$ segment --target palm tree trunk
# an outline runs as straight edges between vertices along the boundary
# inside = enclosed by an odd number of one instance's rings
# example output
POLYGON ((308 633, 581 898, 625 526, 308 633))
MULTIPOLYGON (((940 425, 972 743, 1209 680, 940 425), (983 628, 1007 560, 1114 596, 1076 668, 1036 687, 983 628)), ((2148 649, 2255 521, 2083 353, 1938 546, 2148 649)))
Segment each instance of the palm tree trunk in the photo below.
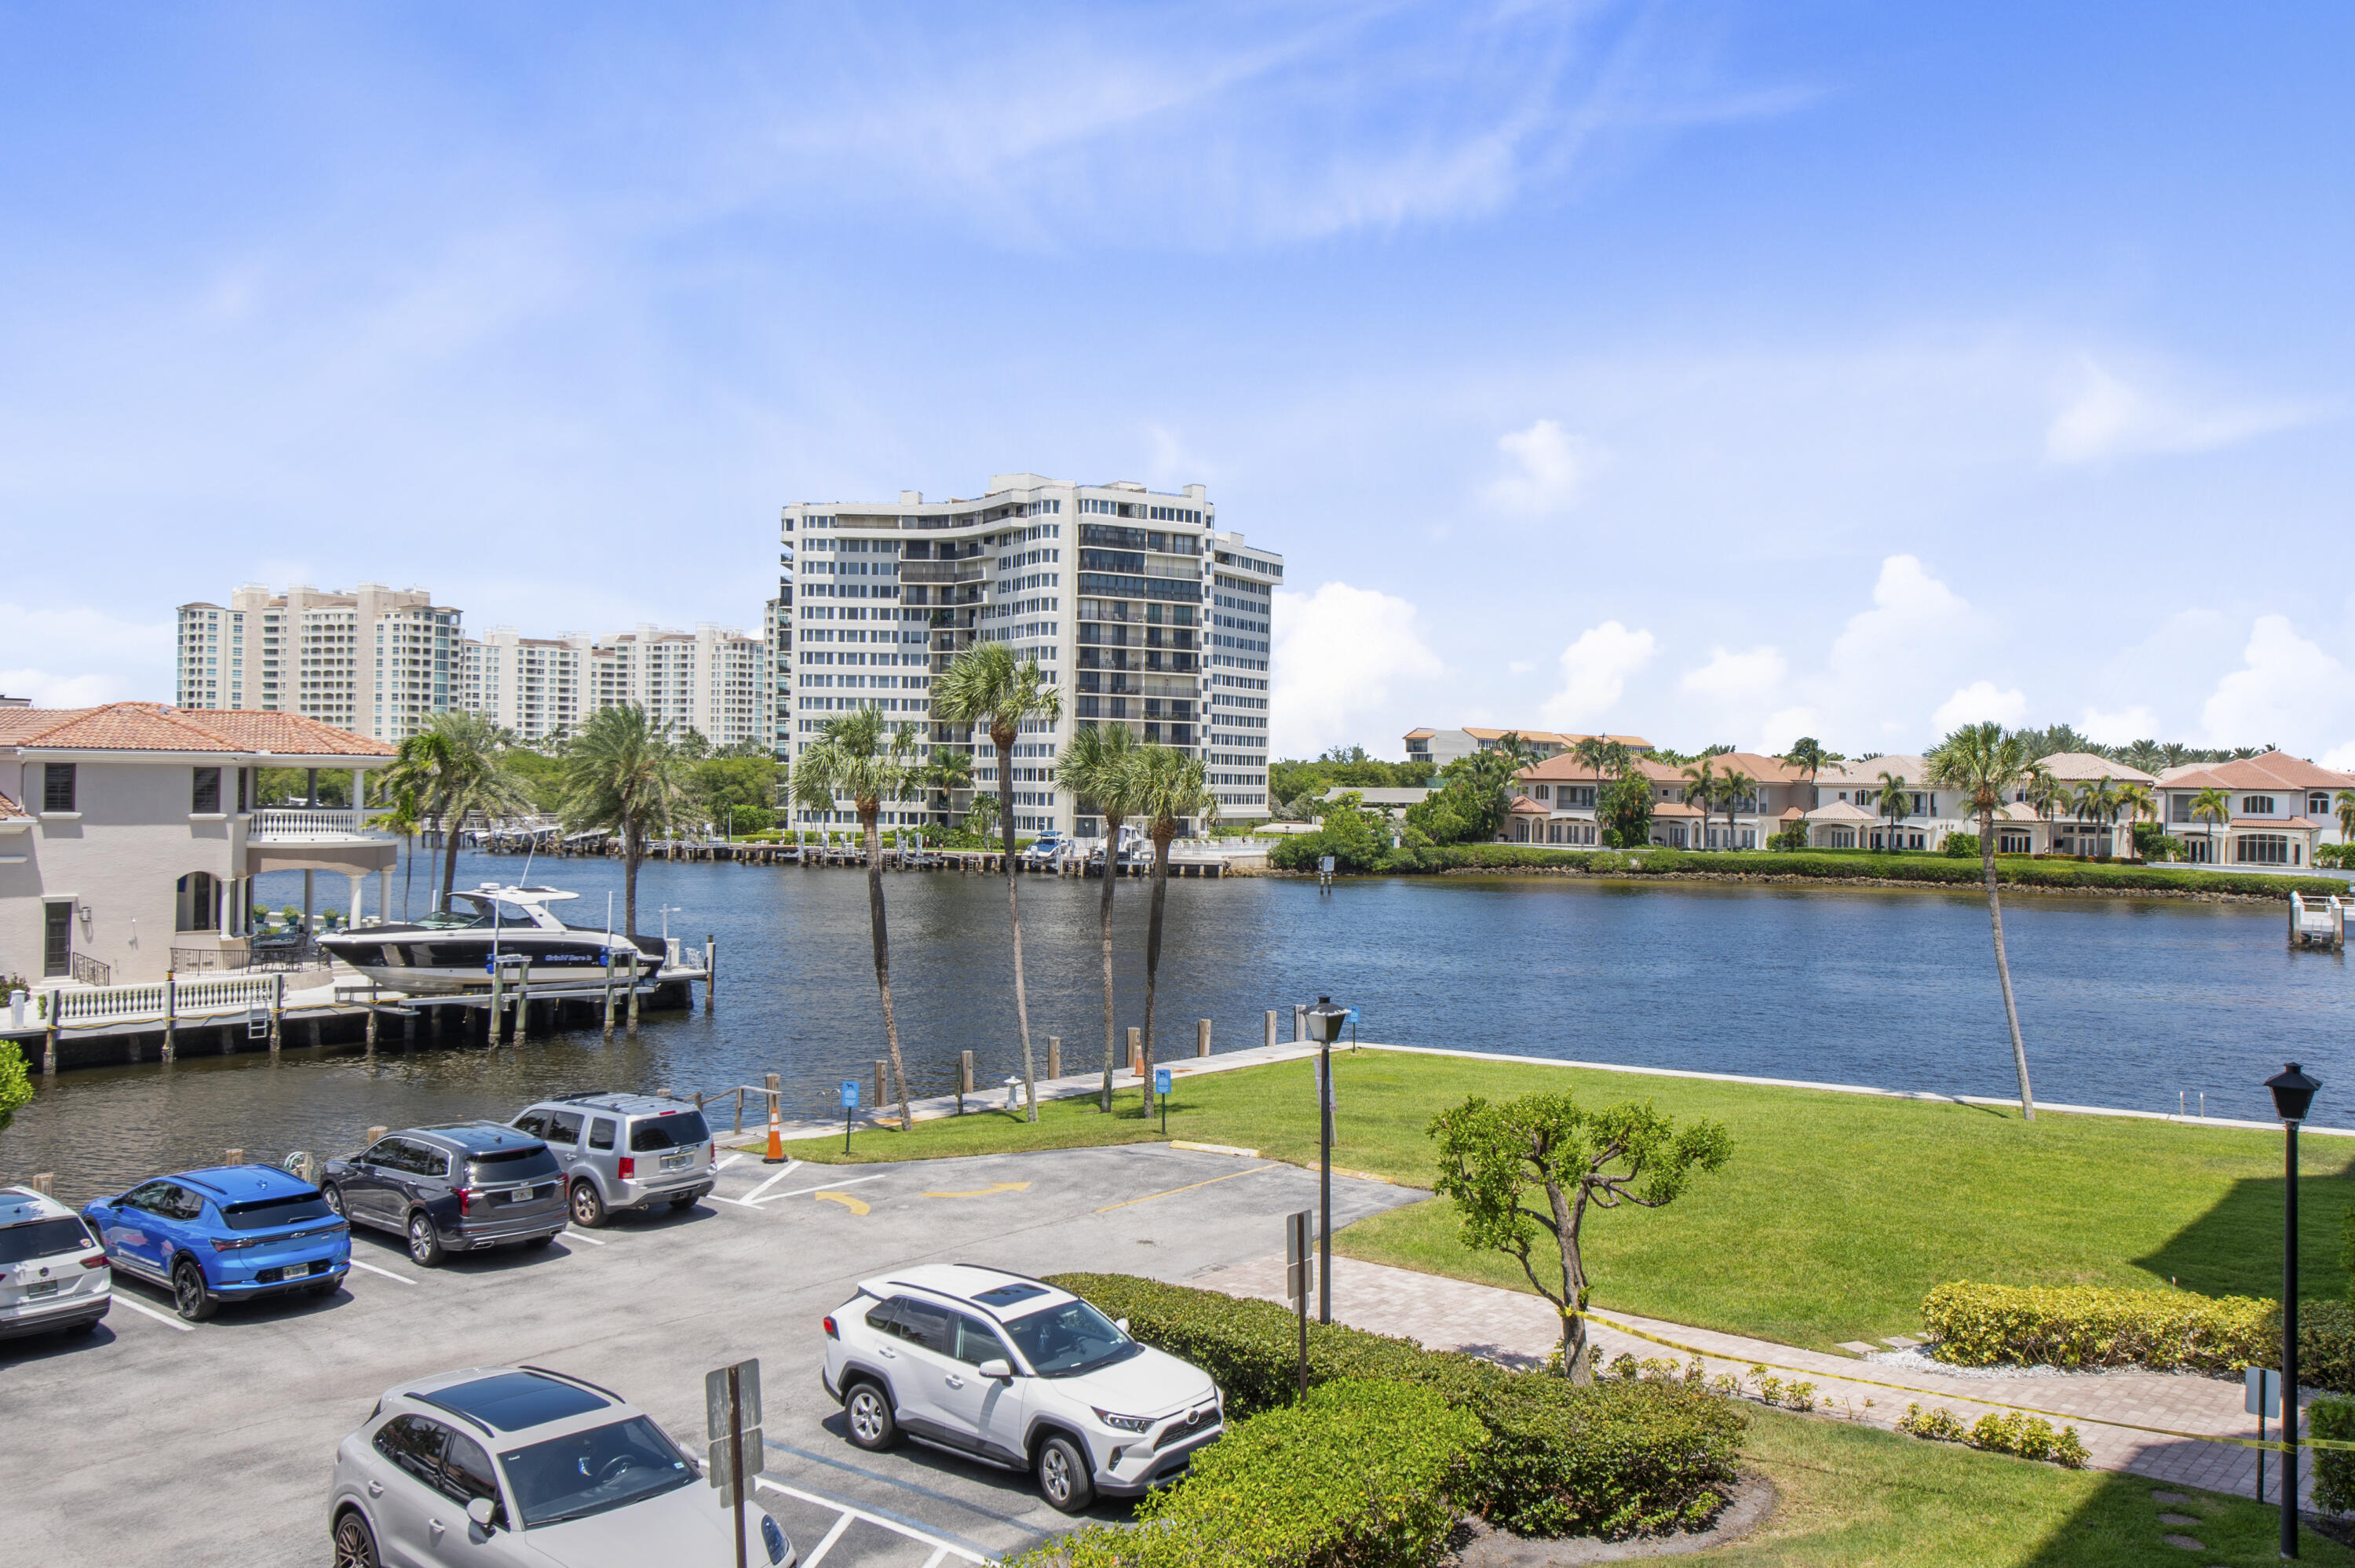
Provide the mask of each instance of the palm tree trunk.
POLYGON ((1112 1110, 1117 1045, 1114 988, 1114 889, 1117 880, 1117 853, 1121 820, 1106 813, 1107 847, 1100 899, 1100 927, 1103 1000, 1104 1063, 1102 1090, 1102 1110, 1108 1115, 1112 1110))
POLYGON ((2035 1119, 2029 1072, 2008 961, 1995 863, 1992 810, 1982 809, 1980 815, 1983 874, 1990 911, 1996 959, 2016 1068, 2023 1119, 2031 1122, 2035 1119))
POLYGON ((1027 996, 1016 863, 1011 768, 1014 740, 1011 733, 1001 740, 994 731, 992 736, 998 757, 998 779, 1003 859, 1008 894, 1018 1022, 1020 1038, 1028 1121, 1038 1121, 1033 1054, 1027 1009, 1027 996))
POLYGON ((625 879, 624 891, 624 914, 625 934, 634 942, 636 936, 636 896, 639 864, 643 853, 643 843, 634 821, 625 818, 622 825, 625 879))
POLYGON ((867 871, 873 961, 879 988, 889 1054, 898 1090, 900 1132, 912 1130, 911 1104, 890 979, 888 931, 876 812, 860 812, 867 851, 867 871))
POLYGON ((1157 819, 1153 833, 1155 852, 1146 949, 1146 993, 1142 1036, 1143 1057, 1140 1079, 1143 1100, 1141 1114, 1151 1117, 1153 1073, 1155 1057, 1155 1012, 1158 968, 1163 931, 1166 886, 1171 841, 1176 823, 1157 819))
POLYGON ((455 864, 458 853, 459 825, 463 821, 464 811, 458 809, 460 802, 453 801, 442 814, 442 829, 444 836, 443 865, 442 882, 441 907, 446 910, 454 889, 455 864))
POLYGON ((403 911, 404 924, 408 919, 410 915, 414 868, 415 848, 415 834, 405 835, 404 865, 404 895, 403 911))

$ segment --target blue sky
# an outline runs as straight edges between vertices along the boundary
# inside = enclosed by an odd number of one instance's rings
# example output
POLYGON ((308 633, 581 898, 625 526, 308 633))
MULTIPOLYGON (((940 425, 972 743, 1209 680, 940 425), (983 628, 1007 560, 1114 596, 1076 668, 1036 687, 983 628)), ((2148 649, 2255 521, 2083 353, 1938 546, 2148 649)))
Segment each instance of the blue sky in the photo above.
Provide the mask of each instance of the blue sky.
POLYGON ((481 627, 612 631, 641 620, 758 624, 783 501, 973 493, 997 471, 1209 486, 1226 524, 1285 553, 1273 733, 1283 752, 1354 739, 1393 756, 1407 726, 1488 721, 1778 747, 1805 730, 1846 751, 1916 748, 1956 719, 1986 716, 2355 758, 2349 278, 2355 275, 2355 15, 2335 6, 1792 5, 714 7, 191 6, 129 14, 0 4, 0 689, 58 700, 168 695, 171 608, 246 580, 424 583, 481 627))

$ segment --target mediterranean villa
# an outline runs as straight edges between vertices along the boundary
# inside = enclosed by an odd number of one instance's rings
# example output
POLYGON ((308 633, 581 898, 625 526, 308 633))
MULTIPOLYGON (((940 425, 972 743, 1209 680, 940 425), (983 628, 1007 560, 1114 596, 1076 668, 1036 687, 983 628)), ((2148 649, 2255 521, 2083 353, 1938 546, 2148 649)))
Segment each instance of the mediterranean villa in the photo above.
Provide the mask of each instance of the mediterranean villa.
POLYGON ((393 747, 292 713, 229 710, 192 711, 128 701, 82 710, 0 706, 0 972, 54 983, 103 985, 162 980, 167 972, 243 967, 249 955, 250 879, 266 872, 303 871, 307 896, 317 872, 347 877, 355 910, 366 874, 378 874, 378 908, 399 842, 368 831, 360 810, 263 809, 259 774, 261 768, 303 769, 314 802, 319 771, 350 771, 353 800, 362 800, 364 774, 392 760, 393 747))
MULTIPOLYGON (((2140 785, 2149 793, 2169 832, 2186 842, 2188 858, 2196 863, 2295 867, 2311 864, 2317 844, 2341 842, 2335 806, 2339 790, 2355 790, 2355 777, 2274 751, 2247 759, 2176 768, 2156 776, 2086 753, 2058 754, 2040 763, 2061 788, 2041 810, 2027 790, 2017 791, 1997 823, 1998 853, 2133 856, 2130 811, 2102 820, 2079 815, 2073 798, 2081 785, 2140 785), (2221 820, 2195 810, 2205 791, 2220 795, 2227 810, 2221 820)), ((1632 766, 1653 789, 1652 842, 1676 847, 1757 849, 1775 833, 1804 829, 1808 847, 1938 850, 1951 832, 1977 831, 1957 794, 1925 786, 1926 760, 1919 755, 1890 755, 1827 766, 1815 777, 1768 756, 1733 751, 1708 758, 1715 777, 1743 774, 1753 782, 1742 799, 1712 801, 1706 814, 1689 800, 1685 768, 1638 756, 1632 766)), ((1512 801, 1503 838, 1510 842, 1590 846, 1598 845, 1597 793, 1610 782, 1565 749, 1518 772, 1520 794, 1512 801)))

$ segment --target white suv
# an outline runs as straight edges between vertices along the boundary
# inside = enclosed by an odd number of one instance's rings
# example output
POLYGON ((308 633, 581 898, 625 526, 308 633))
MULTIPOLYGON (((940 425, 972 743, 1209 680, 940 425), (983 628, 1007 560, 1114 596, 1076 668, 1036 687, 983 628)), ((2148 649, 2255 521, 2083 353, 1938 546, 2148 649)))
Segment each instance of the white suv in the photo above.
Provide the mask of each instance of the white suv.
POLYGON ((83 1221, 64 1205, 28 1187, 0 1188, 0 1339, 66 1330, 86 1332, 106 1315, 111 1304, 111 1277, 106 1255, 83 1221))
POLYGON ((1201 1370, 1139 1343, 1082 1299, 1036 1279, 975 1265, 925 1265, 862 1282, 858 1295, 826 1319, 825 1386, 845 1407, 850 1440, 866 1450, 884 1449, 906 1436, 1035 1476, 1045 1499, 1065 1513, 1082 1511, 1097 1496, 1135 1496, 1184 1470, 1193 1452, 1223 1432, 1218 1387, 1201 1370))

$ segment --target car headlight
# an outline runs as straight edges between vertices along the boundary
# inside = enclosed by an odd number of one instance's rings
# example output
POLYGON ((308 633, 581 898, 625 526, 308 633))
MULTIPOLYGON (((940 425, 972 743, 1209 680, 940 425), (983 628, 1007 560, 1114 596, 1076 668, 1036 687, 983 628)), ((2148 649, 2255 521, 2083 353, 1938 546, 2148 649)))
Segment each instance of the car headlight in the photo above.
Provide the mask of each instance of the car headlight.
POLYGON ((1099 1421, 1114 1429, 1137 1434, 1145 1434, 1154 1425, 1151 1418, 1115 1414, 1100 1408, 1091 1407, 1099 1421))

